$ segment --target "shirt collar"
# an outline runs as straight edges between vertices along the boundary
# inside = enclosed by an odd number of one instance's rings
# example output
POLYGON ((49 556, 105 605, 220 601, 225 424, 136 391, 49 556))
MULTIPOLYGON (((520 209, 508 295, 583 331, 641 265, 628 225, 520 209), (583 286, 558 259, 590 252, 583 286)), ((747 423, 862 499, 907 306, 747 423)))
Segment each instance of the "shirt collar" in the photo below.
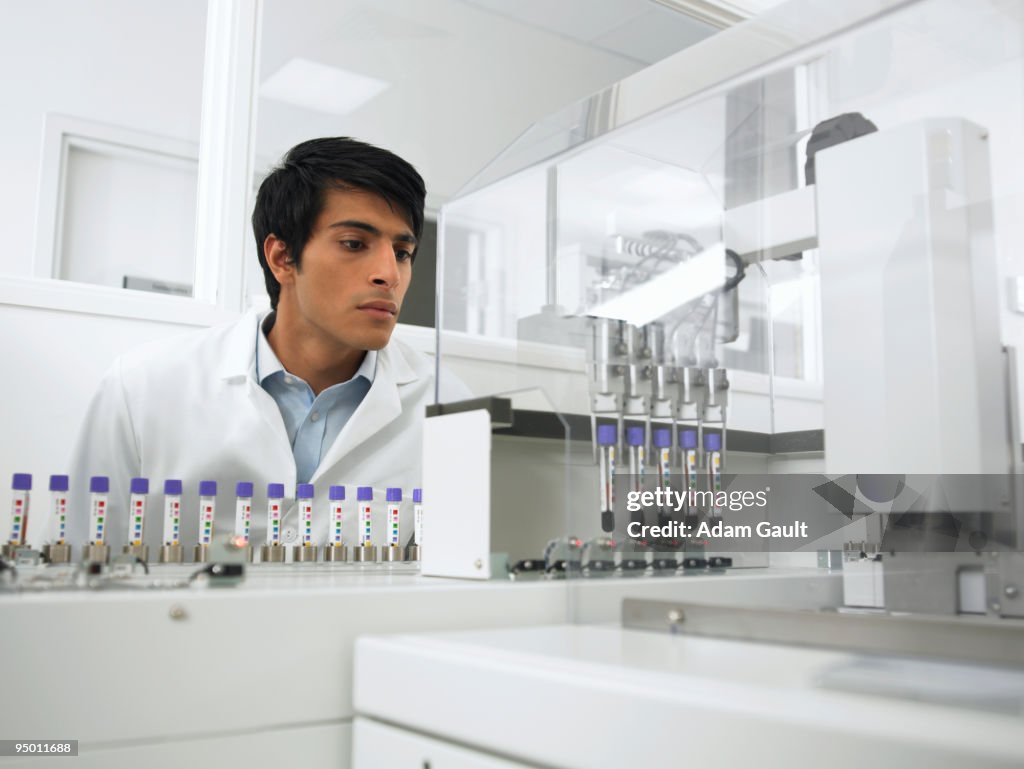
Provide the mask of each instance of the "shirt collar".
MULTIPOLYGON (((255 374, 257 382, 261 385, 270 377, 278 372, 287 373, 268 342, 267 335, 272 327, 276 318, 275 312, 271 312, 259 325, 256 342, 256 359, 255 374)), ((350 381, 361 376, 372 384, 374 380, 377 366, 378 352, 370 349, 365 355, 362 362, 350 381)))

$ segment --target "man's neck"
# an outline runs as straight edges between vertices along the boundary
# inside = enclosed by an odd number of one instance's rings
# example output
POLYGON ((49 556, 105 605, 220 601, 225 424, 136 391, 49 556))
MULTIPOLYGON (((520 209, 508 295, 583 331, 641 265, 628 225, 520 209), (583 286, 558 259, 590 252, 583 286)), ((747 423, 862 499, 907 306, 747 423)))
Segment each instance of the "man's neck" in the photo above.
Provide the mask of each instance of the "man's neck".
POLYGON ((275 314, 275 321, 267 336, 268 343, 286 371, 304 380, 316 395, 331 386, 350 380, 358 370, 366 355, 366 351, 332 344, 314 329, 302 327, 286 314, 279 312, 275 314))

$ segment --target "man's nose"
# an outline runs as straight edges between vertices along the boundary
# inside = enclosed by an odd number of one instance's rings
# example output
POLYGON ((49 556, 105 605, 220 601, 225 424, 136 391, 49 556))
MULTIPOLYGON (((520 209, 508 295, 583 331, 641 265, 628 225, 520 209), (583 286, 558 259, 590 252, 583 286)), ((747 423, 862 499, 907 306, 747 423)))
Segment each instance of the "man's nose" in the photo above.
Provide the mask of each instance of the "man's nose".
POLYGON ((390 244, 383 244, 373 250, 370 279, 374 285, 385 286, 393 289, 397 286, 400 279, 398 264, 394 251, 390 244))

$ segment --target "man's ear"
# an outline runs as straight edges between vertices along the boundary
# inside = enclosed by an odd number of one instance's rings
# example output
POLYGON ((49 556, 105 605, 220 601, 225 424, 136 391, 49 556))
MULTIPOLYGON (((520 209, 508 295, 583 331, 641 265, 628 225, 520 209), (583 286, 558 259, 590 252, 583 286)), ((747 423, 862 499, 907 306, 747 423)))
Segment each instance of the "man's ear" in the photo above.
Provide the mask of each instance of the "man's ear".
POLYGON ((277 281, 282 285, 291 282, 296 271, 296 267, 286 243, 273 234, 269 234, 264 241, 263 248, 265 260, 277 281))

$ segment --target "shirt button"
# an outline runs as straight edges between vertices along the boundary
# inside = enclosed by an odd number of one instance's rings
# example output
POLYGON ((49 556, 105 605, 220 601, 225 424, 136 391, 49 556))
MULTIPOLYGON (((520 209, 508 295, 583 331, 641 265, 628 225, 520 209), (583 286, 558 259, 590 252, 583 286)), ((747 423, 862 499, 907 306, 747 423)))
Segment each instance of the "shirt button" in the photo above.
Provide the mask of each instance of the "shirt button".
POLYGON ((284 528, 282 532, 282 538, 284 542, 289 543, 294 542, 297 536, 297 533, 295 529, 288 527, 290 528, 284 528))
POLYGON ((312 422, 317 422, 320 416, 318 411, 314 411, 310 413, 310 418, 312 422))
POLYGON ((289 385, 293 385, 295 380, 290 376, 285 376, 284 381, 285 379, 285 383, 289 385))

